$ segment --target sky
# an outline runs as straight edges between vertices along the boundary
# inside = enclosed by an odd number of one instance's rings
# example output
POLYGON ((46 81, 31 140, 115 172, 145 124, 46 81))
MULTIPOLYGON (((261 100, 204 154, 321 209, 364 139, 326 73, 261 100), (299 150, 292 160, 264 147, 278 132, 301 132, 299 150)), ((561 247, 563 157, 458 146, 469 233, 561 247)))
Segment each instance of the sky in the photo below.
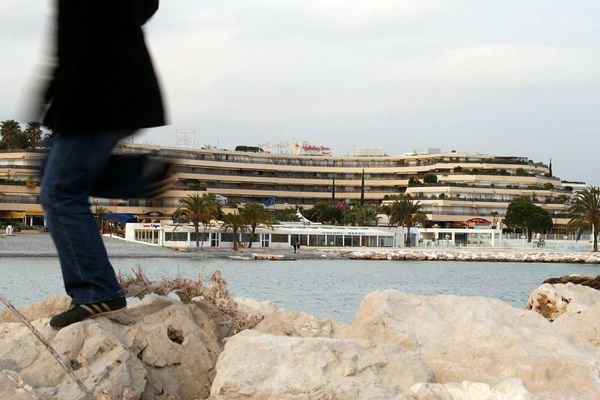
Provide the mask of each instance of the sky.
MULTIPOLYGON (((499 155, 516 155, 547 163, 552 159, 555 175, 568 180, 600 185, 600 23, 600 3, 596 0, 561 1, 544 0, 167 0, 144 28, 168 106, 169 126, 144 131, 134 139, 141 143, 181 145, 182 132, 188 132, 191 144, 233 148, 238 145, 303 141, 331 147, 334 155, 352 154, 355 146, 383 146, 387 154, 394 155, 421 149, 434 148, 499 155)), ((53 1, 47 0, 2 0, 0 86, 0 119, 27 120, 25 104, 48 51, 53 1)))

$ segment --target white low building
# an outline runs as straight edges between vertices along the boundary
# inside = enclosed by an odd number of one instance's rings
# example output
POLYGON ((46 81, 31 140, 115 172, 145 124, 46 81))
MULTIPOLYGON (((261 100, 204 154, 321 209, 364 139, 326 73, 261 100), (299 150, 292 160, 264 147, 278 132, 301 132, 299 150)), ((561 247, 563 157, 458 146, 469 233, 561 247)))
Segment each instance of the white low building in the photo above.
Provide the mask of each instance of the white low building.
POLYGON ((422 228, 418 229, 418 242, 421 247, 452 247, 456 246, 479 247, 500 247, 500 242, 502 238, 502 229, 484 228, 422 228))
MULTIPOLYGON (((301 223, 286 223, 278 225, 274 225, 272 229, 264 226, 257 227, 253 240, 253 247, 259 247, 288 248, 296 242, 302 246, 317 247, 394 247, 396 243, 396 236, 397 230, 386 230, 382 228, 360 227, 344 227, 320 225, 319 224, 305 225, 301 223)), ((160 223, 126 223, 125 236, 126 240, 160 246, 179 248, 183 248, 196 246, 196 233, 192 224, 175 224, 171 221, 164 221, 160 223)), ((201 247, 233 247, 234 239, 242 247, 247 246, 251 238, 251 233, 247 232, 238 234, 235 239, 232 230, 224 231, 219 224, 214 224, 206 228, 202 224, 199 228, 199 242, 201 247)))

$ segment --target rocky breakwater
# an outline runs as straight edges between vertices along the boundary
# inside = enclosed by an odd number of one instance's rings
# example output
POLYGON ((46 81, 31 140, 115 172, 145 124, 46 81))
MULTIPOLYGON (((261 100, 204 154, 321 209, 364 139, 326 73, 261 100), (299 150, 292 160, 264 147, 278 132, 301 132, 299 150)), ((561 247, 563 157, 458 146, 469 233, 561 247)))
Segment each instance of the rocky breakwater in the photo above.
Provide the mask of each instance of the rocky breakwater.
MULTIPOLYGON (((600 312, 600 292, 590 288, 568 284, 554 287, 558 294, 547 297, 554 299, 568 298, 572 312, 565 311, 552 322, 539 313, 540 308, 519 309, 497 300, 479 297, 438 296, 430 297, 413 295, 390 290, 371 293, 363 301, 352 325, 331 324, 306 316, 299 319, 278 309, 262 305, 256 309, 268 315, 254 331, 243 332, 228 340, 217 364, 217 373, 211 390, 214 400, 269 399, 409 399, 413 400, 506 399, 600 399, 600 330, 596 329, 597 316, 600 312), (575 306, 580 299, 582 306, 575 306)), ((545 285, 532 293, 532 299, 549 290, 545 285)))
MULTIPOLYGON (((215 364, 223 348, 225 338, 234 334, 234 322, 206 301, 198 299, 187 304, 167 297, 152 296, 111 319, 101 317, 72 325, 59 331, 49 328, 47 315, 54 313, 67 304, 55 299, 27 308, 26 313, 30 318, 45 317, 33 321, 33 325, 40 331, 98 399, 202 399, 208 396, 215 373, 215 364), (51 306, 56 304, 59 308, 52 310, 51 306)), ((23 324, 11 322, 0 323, 0 368, 15 380, 20 381, 41 399, 56 399, 65 400, 82 398, 81 392, 42 345, 23 324)), ((0 374, 0 400, 32 399, 29 395, 16 387, 6 376, 0 374)), ((5 311, 2 317, 9 319, 5 311)))
POLYGON ((389 249, 387 250, 361 250, 346 252, 341 255, 346 258, 360 260, 389 260, 412 261, 457 261, 466 262, 470 261, 479 262, 522 262, 545 263, 567 263, 590 264, 600 264, 600 253, 582 252, 571 253, 567 252, 532 251, 516 250, 495 250, 491 249, 478 251, 461 249, 430 250, 414 249, 389 249))
MULTIPOLYGON (((290 400, 466 400, 600 399, 600 389, 600 291, 585 286, 568 284, 543 284, 532 293, 527 309, 519 309, 497 300, 479 297, 437 296, 419 296, 391 290, 377 291, 365 297, 352 323, 348 325, 298 312, 282 309, 271 303, 246 299, 238 301, 239 312, 265 316, 254 328, 236 334, 231 319, 200 299, 186 304, 164 297, 150 297, 116 319, 98 318, 55 332, 47 328, 47 317, 34 322, 99 398, 249 400, 285 399, 290 400)), ((0 323, 0 368, 17 380, 21 380, 43 398, 75 399, 80 394, 20 323, 0 323)), ((0 374, 0 399, 29 399, 0 374)))

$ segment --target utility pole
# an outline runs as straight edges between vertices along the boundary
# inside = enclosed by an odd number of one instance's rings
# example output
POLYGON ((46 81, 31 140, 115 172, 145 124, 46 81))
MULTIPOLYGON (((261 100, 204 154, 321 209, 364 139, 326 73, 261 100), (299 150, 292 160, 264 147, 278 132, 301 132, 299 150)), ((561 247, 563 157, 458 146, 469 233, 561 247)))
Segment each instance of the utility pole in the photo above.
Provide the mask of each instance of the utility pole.
POLYGON ((332 200, 335 201, 336 193, 335 179, 335 175, 334 174, 332 181, 332 200))
POLYGON ((364 206, 365 202, 365 174, 364 169, 362 169, 362 173, 361 190, 361 206, 364 206))

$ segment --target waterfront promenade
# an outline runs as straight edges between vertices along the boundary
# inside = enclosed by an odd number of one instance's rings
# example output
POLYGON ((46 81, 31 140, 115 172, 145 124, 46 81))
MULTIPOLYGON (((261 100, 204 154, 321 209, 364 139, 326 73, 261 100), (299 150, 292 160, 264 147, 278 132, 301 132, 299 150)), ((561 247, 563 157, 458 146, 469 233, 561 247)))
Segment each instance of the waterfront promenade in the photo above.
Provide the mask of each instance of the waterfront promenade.
MULTIPOLYGON (((249 259, 255 254, 267 258, 271 255, 288 260, 317 259, 360 259, 383 260, 428 261, 478 261, 501 262, 539 262, 600 264, 600 254, 589 251, 557 251, 541 248, 503 248, 480 247, 442 248, 380 248, 314 247, 304 246, 295 254, 291 248, 243 248, 237 251, 227 248, 204 247, 199 251, 194 247, 184 250, 180 250, 131 242, 118 238, 104 236, 104 241, 110 258, 191 258, 197 259, 212 258, 228 258, 249 259)), ((0 257, 57 257, 56 251, 48 233, 26 233, 9 236, 0 236, 0 257)))
MULTIPOLYGON (((57 253, 49 233, 21 233, 10 236, 4 235, 0 236, 0 257, 56 257, 57 253)), ((113 238, 103 238, 110 257, 123 257, 142 258, 187 256, 176 251, 166 248, 143 245, 113 238)))
MULTIPOLYGON (((319 249, 304 247, 297 254, 293 254, 293 248, 285 249, 263 248, 259 247, 234 251, 228 248, 218 248, 204 247, 201 251, 191 248, 185 252, 169 248, 131 242, 115 237, 109 237, 105 235, 103 239, 110 258, 228 258, 232 256, 248 257, 253 253, 272 254, 288 256, 293 256, 297 259, 323 258, 323 254, 330 258, 336 258, 335 253, 330 251, 324 252, 319 249)), ((10 236, 0 235, 0 257, 57 257, 57 253, 49 233, 18 233, 10 236)))

